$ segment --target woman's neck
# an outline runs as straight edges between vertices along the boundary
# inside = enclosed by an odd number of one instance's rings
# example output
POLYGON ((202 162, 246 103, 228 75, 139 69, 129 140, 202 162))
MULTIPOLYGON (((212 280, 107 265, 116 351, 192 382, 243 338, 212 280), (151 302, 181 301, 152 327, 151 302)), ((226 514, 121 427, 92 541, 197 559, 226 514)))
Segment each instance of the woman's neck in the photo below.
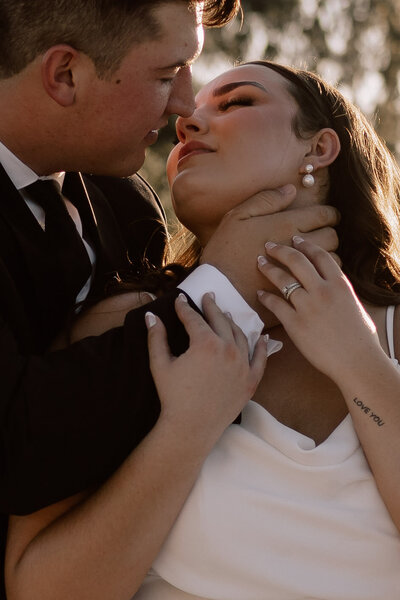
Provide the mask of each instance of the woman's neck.
POLYGON ((300 353, 291 341, 282 326, 278 325, 268 330, 272 339, 278 339, 283 342, 283 349, 269 358, 265 373, 253 399, 267 410, 279 421, 285 425, 311 438, 318 444, 323 442, 341 422, 348 412, 343 398, 337 386, 329 379, 313 367, 300 353))

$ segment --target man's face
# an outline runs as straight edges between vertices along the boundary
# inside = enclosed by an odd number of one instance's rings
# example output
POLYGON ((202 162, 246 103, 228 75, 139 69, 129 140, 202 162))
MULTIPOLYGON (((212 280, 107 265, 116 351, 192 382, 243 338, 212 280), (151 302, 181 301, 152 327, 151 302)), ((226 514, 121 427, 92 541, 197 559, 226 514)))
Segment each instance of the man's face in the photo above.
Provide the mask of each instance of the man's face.
POLYGON ((162 4, 153 12, 161 26, 162 34, 160 38, 134 45, 123 60, 118 70, 107 80, 98 79, 94 71, 80 98, 82 111, 77 113, 79 131, 75 131, 80 140, 77 151, 79 163, 74 170, 83 170, 94 173, 124 176, 132 174, 142 166, 145 158, 145 148, 157 140, 157 130, 165 126, 170 115, 175 114, 188 117, 194 109, 191 72, 191 64, 201 52, 203 42, 202 3, 198 3, 197 11, 189 10, 187 3, 178 1, 162 4))

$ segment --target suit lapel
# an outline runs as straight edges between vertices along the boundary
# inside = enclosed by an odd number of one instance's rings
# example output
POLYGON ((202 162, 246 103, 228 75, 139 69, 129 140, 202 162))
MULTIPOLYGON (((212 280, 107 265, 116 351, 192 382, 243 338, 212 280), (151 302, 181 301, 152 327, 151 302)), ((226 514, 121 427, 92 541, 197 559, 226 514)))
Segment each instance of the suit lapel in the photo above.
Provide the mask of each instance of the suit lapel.
POLYGON ((12 231, 16 239, 23 247, 27 244, 34 244, 44 248, 45 242, 45 236, 43 231, 36 219, 20 194, 13 184, 0 163, 0 216, 12 231))
POLYGON ((14 186, 0 164, 0 256, 24 304, 25 310, 32 327, 34 339, 47 339, 47 333, 53 331, 52 320, 49 316, 51 293, 51 278, 49 274, 49 258, 46 249, 45 234, 21 196, 14 186))
MULTIPOLYGON (((33 332, 33 339, 40 340, 44 347, 63 326, 66 318, 73 307, 74 298, 66 298, 64 303, 54 299, 52 280, 56 275, 46 245, 45 234, 22 197, 0 164, 0 256, 24 304, 33 332)), ((79 173, 70 173, 66 175, 63 191, 68 199, 75 204, 80 214, 85 236, 93 246, 97 255, 96 273, 94 293, 102 293, 105 283, 119 270, 127 270, 129 263, 115 217, 104 195, 92 182, 85 180, 79 173)))
POLYGON ((36 281, 39 262, 39 271, 43 261, 46 245, 45 234, 25 202, 8 177, 0 164, 0 217, 2 221, 2 235, 0 239, 0 250, 1 256, 7 267, 18 279, 20 275, 29 275, 36 281))

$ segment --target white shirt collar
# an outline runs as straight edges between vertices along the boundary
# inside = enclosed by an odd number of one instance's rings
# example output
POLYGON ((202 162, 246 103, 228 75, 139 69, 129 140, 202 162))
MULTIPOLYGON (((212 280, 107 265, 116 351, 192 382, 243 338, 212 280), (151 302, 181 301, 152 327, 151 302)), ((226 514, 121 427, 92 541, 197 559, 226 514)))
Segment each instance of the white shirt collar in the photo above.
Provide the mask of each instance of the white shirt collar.
POLYGON ((0 143, 0 162, 16 188, 19 190, 35 182, 39 179, 43 180, 50 179, 54 179, 59 185, 61 190, 64 180, 65 172, 60 172, 45 176, 40 177, 31 169, 26 165, 1 142, 0 143))

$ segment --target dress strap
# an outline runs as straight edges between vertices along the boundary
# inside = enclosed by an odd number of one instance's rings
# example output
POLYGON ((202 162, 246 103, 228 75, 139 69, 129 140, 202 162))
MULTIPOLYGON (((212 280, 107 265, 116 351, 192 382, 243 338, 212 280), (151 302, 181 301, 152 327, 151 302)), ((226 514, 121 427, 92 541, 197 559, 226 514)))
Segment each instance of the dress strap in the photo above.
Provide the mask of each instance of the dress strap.
POLYGON ((395 306, 391 305, 387 307, 386 314, 386 333, 389 351, 390 358, 395 359, 394 340, 394 318, 395 306))

